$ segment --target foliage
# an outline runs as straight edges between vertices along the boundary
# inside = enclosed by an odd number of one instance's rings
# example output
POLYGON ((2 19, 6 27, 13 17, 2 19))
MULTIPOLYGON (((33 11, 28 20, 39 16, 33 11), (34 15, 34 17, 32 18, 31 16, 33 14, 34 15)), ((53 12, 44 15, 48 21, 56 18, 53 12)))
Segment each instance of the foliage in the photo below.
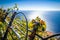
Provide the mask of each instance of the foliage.
MULTIPOLYGON (((9 28, 9 32, 7 38, 7 40, 19 40, 19 39, 16 35, 15 33, 16 32, 18 33, 20 37, 21 40, 25 40, 26 32, 27 31, 26 28, 26 21, 24 17, 25 16, 20 16, 20 15, 16 17, 15 16, 14 22, 13 20, 12 26, 13 27, 9 28), (15 31, 15 32, 13 31, 12 29, 16 30, 15 31)), ((46 22, 40 18, 39 17, 35 17, 37 18, 30 20, 32 21, 28 21, 28 29, 32 31, 33 31, 34 27, 37 27, 36 35, 37 34, 43 37, 44 38, 45 38, 47 37, 51 35, 47 33, 46 28, 46 22), (40 24, 36 26, 36 23, 38 23, 40 24)), ((2 38, 7 28, 7 27, 12 15, 12 13, 9 14, 6 18, 6 22, 3 21, 6 14, 6 11, 1 8, 0 9, 0 40, 2 38)), ((7 10, 7 12, 16 8, 17 8, 18 11, 18 9, 17 5, 16 3, 14 7, 10 9, 9 7, 7 10)), ((38 40, 40 39, 36 36, 34 40, 38 40)), ((30 33, 32 32, 28 31, 28 35, 32 34, 30 33)), ((54 37, 52 38, 51 39, 51 40, 57 39, 54 37)), ((49 31, 49 33, 50 33, 50 32, 49 31)), ((52 32, 52 34, 53 34, 53 33, 52 32)), ((50 39, 49 39, 49 40, 50 40, 50 39)))

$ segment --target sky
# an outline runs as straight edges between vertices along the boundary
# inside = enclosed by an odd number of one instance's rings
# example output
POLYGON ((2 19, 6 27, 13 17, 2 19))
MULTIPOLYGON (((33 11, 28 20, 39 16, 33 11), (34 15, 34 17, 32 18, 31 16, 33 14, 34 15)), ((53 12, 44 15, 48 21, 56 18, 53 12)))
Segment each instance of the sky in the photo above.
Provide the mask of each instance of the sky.
POLYGON ((60 0, 0 0, 0 8, 2 6, 6 9, 14 6, 15 3, 19 4, 18 5, 19 10, 22 10, 25 14, 28 18, 28 19, 32 19, 36 17, 37 16, 38 16, 45 21, 46 21, 47 26, 47 30, 52 32, 59 33, 60 31, 60 0), (27 14, 28 15, 26 15, 26 14, 27 14))
POLYGON ((4 6, 5 10, 7 8, 13 7, 15 3, 17 3, 19 8, 19 10, 39 10, 43 11, 47 10, 48 11, 53 10, 51 11, 59 10, 60 12, 60 0, 0 0, 0 6, 4 6))

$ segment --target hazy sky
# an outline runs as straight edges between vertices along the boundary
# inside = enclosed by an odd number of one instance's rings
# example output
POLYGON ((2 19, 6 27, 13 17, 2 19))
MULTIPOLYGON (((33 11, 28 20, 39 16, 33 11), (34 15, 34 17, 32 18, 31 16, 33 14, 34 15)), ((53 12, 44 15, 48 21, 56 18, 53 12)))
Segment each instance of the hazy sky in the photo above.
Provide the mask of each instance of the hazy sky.
POLYGON ((15 3, 17 3, 20 10, 44 10, 42 11, 49 10, 47 11, 52 10, 60 10, 60 1, 58 0, 0 0, 0 6, 3 5, 5 7, 3 8, 13 7, 15 3))

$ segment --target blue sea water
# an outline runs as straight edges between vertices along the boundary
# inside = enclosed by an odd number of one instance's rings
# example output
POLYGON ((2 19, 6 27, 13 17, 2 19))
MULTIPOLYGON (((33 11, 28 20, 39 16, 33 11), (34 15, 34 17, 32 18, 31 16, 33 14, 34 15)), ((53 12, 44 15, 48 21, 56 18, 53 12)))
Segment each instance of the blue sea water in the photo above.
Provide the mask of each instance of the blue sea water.
POLYGON ((45 13, 48 13, 44 15, 48 18, 47 19, 51 24, 51 26, 49 26, 52 32, 53 31, 55 33, 60 33, 60 11, 50 11, 45 13))
MULTIPOLYGON (((49 23, 45 24, 47 25, 47 29, 49 30, 46 30, 54 33, 60 33, 60 11, 47 11, 43 14, 45 15, 41 15, 44 16, 44 17, 47 21, 49 23)), ((32 11, 22 11, 26 16, 30 15, 32 11)), ((38 14, 38 13, 37 12, 37 14, 38 14)))

